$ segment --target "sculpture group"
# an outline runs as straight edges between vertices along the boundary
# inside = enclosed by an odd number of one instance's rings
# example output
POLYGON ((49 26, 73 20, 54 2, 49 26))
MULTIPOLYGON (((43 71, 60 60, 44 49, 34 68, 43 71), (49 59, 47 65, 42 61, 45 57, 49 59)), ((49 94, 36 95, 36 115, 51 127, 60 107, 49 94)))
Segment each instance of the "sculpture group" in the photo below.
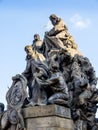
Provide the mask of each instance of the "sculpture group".
POLYGON ((87 130, 98 130, 98 122, 95 116, 97 110, 98 96, 98 89, 96 88, 97 82, 97 78, 93 67, 88 58, 83 56, 83 54, 78 50, 78 46, 72 36, 69 34, 68 29, 65 23, 62 19, 58 17, 53 13, 49 18, 53 26, 51 30, 45 33, 43 41, 40 38, 39 34, 35 34, 34 37, 33 44, 25 46, 26 58, 27 65, 25 70, 20 74, 15 75, 17 76, 12 77, 13 82, 6 95, 7 105, 7 109, 8 110, 4 111, 4 106, 1 102, 1 109, 0 118, 1 122, 0 129, 3 130, 16 130, 25 129, 25 126, 22 114, 22 108, 31 106, 35 106, 55 104, 70 108, 71 110, 72 118, 75 124, 74 130, 81 130, 81 125, 85 125, 87 130), (27 86, 28 88, 28 94, 27 91, 27 86))

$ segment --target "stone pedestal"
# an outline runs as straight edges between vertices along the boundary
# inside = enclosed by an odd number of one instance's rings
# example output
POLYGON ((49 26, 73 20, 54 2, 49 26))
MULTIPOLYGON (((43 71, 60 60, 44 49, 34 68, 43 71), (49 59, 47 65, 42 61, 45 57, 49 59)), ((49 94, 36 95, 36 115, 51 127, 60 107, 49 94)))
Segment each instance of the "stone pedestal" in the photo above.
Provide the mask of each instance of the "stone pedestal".
POLYGON ((26 130, 73 130, 74 128, 74 124, 71 118, 71 113, 69 108, 61 107, 63 106, 52 105, 49 105, 45 106, 39 106, 24 108, 23 111, 23 115, 25 120, 26 130))

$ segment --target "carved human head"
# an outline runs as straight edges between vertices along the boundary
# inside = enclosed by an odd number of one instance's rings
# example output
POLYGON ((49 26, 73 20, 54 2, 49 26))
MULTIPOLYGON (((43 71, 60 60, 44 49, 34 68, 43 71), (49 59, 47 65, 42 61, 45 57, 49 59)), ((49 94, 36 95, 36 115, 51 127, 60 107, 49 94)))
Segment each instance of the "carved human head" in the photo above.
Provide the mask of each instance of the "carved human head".
POLYGON ((33 47, 31 45, 27 45, 26 47, 25 45, 25 50, 27 53, 31 53, 33 51, 33 47))
POLYGON ((34 40, 40 40, 40 35, 39 34, 35 34, 34 36, 34 40))
POLYGON ((60 18, 58 18, 55 14, 51 14, 49 18, 51 22, 54 26, 59 22, 60 18))

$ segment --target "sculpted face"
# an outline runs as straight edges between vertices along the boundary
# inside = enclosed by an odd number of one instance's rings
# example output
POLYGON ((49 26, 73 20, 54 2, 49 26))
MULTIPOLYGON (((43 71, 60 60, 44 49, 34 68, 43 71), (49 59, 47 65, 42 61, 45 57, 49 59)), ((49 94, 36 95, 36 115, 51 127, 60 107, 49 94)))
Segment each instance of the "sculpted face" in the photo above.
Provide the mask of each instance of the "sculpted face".
POLYGON ((52 19, 51 22, 53 26, 55 26, 57 22, 56 19, 52 19))
POLYGON ((41 37, 37 34, 34 35, 34 40, 39 40, 40 38, 41 37))
POLYGON ((49 18, 53 26, 55 26, 56 25, 58 21, 58 17, 54 14, 52 14, 52 16, 51 14, 49 18))
POLYGON ((32 46, 27 46, 26 45, 25 50, 27 53, 32 53, 33 49, 32 46))
POLYGON ((57 22, 57 18, 54 18, 50 17, 50 20, 53 26, 55 26, 56 25, 58 21, 57 22))

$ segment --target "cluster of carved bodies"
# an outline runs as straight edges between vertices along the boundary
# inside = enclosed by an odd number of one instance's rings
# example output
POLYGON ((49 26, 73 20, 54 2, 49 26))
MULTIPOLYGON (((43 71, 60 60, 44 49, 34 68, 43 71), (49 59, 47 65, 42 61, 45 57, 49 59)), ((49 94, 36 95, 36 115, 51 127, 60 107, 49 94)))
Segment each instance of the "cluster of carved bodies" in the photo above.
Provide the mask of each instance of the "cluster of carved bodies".
MULTIPOLYGON (((66 107, 70 107, 70 108, 72 112, 72 117, 75 123, 75 127, 74 130, 81 130, 79 127, 80 123, 79 123, 81 120, 87 123, 86 124, 87 130, 97 130, 98 128, 95 117, 96 109, 97 111, 98 95, 98 91, 96 87, 97 82, 97 78, 96 77, 95 72, 89 60, 80 53, 77 49, 77 45, 74 40, 72 36, 68 33, 68 30, 63 20, 55 15, 50 15, 50 19, 54 27, 50 31, 45 33, 45 36, 43 41, 41 41, 39 36, 38 34, 34 35, 34 38, 33 45, 29 45, 25 47, 25 50, 27 54, 26 58, 27 64, 25 71, 20 75, 16 75, 16 76, 12 78, 13 82, 11 87, 7 93, 8 111, 11 110, 18 112, 18 115, 21 115, 19 111, 21 107, 25 107, 38 105, 42 105, 55 104, 62 105, 66 107), (29 93, 27 96, 26 90, 26 86, 28 86, 28 89, 29 93)), ((23 127, 23 123, 21 116, 18 116, 22 125, 22 129, 23 127)), ((14 123, 10 121, 12 124, 14 123)))

